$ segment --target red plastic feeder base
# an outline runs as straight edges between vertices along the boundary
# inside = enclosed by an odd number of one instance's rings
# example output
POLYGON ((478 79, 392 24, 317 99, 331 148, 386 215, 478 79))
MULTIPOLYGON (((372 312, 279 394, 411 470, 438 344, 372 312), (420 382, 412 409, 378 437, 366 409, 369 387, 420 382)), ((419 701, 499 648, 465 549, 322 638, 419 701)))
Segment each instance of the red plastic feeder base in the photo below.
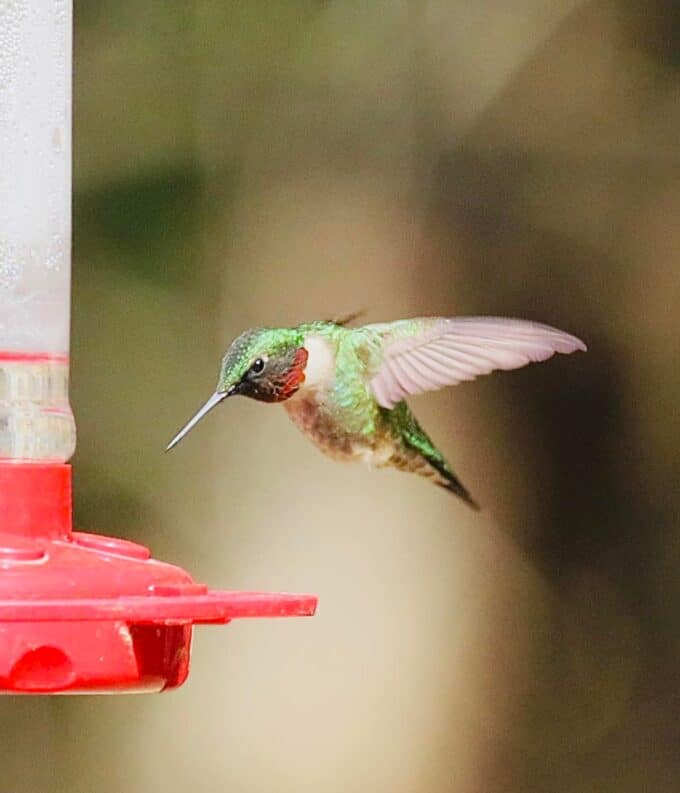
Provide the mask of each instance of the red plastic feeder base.
POLYGON ((71 531, 71 469, 70 465, 0 463, 0 693, 110 693, 155 692, 179 687, 188 677, 193 624, 226 622, 241 617, 313 616, 317 600, 315 596, 248 592, 209 591, 180 568, 151 559, 149 549, 129 541, 71 531))

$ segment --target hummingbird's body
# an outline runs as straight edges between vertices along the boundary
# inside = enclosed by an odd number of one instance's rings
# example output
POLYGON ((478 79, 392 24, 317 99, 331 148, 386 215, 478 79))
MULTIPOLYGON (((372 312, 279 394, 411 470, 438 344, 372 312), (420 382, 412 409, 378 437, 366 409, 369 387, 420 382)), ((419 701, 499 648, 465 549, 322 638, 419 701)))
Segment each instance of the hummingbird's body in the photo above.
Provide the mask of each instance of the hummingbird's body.
POLYGON ((568 353, 585 347, 579 339, 547 326, 523 321, 492 318, 426 318, 348 328, 344 322, 312 322, 292 328, 256 328, 245 332, 234 341, 224 357, 217 392, 168 446, 176 444, 212 407, 230 395, 239 393, 266 402, 281 402, 296 426, 326 454, 340 461, 361 461, 376 467, 393 467, 425 476, 463 498, 472 506, 477 506, 411 412, 403 397, 467 380, 495 369, 517 368, 533 360, 543 360, 558 352, 568 353))
POLYGON ((433 478, 440 484, 464 495, 464 490, 449 470, 445 460, 418 424, 404 401, 390 409, 382 408, 370 389, 369 376, 380 354, 374 333, 361 328, 351 329, 328 322, 300 326, 304 347, 309 353, 305 380, 295 394, 283 403, 290 418, 303 433, 331 458, 345 462, 360 461, 379 468, 391 466, 433 478))

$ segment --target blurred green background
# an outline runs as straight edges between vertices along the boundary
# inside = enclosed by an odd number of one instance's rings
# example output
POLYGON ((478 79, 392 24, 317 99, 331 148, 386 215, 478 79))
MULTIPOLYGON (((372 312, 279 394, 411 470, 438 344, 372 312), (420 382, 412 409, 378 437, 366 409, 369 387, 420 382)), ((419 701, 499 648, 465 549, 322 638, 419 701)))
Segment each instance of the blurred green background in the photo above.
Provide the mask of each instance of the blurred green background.
POLYGON ((680 332, 680 14, 675 0, 580 2, 573 0, 378 2, 77 0, 75 27, 72 399, 80 433, 75 465, 77 526, 135 539, 214 587, 318 592, 321 606, 314 620, 251 621, 196 631, 191 679, 169 696, 5 699, 1 705, 3 789, 11 793, 139 793, 153 791, 496 793, 670 792, 679 790, 680 437, 678 339, 680 332), (479 516, 418 478, 335 464, 319 455, 276 408, 236 399, 205 421, 171 456, 161 453, 168 439, 213 390, 220 352, 239 331, 256 324, 291 324, 366 307, 369 322, 422 314, 505 314, 549 322, 585 338, 589 352, 416 399, 416 412, 485 510, 479 516))

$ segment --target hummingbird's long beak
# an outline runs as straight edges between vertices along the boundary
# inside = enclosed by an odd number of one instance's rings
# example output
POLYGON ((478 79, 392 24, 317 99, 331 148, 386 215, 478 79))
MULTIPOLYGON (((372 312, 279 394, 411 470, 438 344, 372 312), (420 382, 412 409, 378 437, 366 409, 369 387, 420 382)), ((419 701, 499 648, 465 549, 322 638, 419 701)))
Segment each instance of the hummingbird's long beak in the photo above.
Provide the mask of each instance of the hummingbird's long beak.
POLYGON ((224 392, 215 392, 200 409, 176 435, 171 441, 166 448, 166 452, 170 450, 180 442, 203 417, 212 410, 215 406, 234 393, 234 388, 224 392))

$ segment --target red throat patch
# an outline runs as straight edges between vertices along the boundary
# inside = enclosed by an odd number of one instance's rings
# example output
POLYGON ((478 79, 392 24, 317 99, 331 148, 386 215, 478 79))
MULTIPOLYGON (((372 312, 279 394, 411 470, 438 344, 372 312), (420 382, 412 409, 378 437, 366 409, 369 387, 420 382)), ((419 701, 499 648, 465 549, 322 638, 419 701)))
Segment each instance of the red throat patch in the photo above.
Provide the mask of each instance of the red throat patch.
POLYGON ((305 381, 305 370, 308 359, 308 352, 303 346, 296 351, 291 367, 287 372, 283 381, 280 392, 280 396, 281 400, 285 400, 294 394, 305 381))

